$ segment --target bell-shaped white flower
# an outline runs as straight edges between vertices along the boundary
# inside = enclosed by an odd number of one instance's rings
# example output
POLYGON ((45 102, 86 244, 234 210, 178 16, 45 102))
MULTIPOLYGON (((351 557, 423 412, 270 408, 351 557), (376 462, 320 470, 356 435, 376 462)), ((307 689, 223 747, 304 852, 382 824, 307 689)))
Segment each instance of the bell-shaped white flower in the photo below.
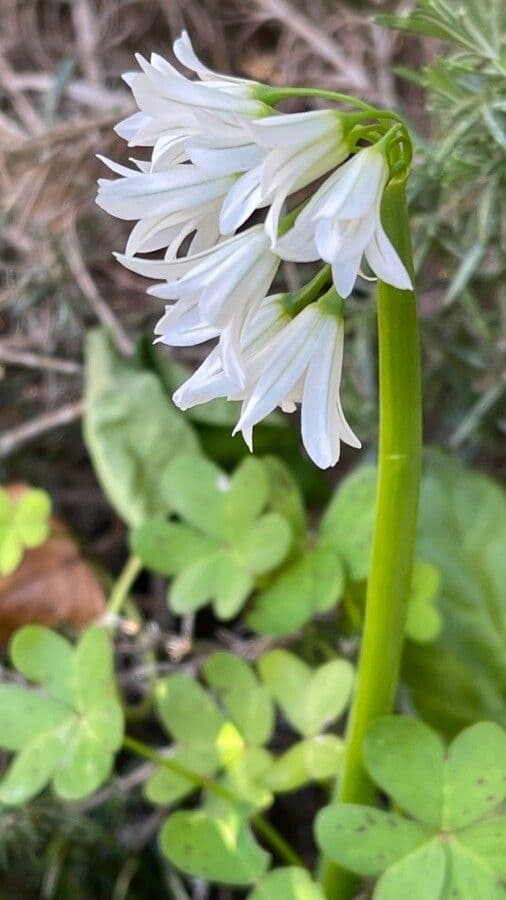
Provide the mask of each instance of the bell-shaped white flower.
POLYGON ((349 154, 349 147, 344 126, 346 116, 334 110, 317 110, 308 112, 266 117, 258 121, 248 123, 247 128, 258 143, 265 148, 266 156, 262 166, 261 198, 271 204, 265 225, 273 245, 277 238, 280 212, 288 195, 306 186, 345 160, 349 154))
POLYGON ((299 215, 293 227, 276 242, 275 249, 284 259, 305 260, 323 259, 331 264, 334 283, 341 297, 347 297, 353 289, 364 255, 375 276, 399 289, 412 290, 411 278, 382 227, 380 212, 382 195, 389 176, 389 166, 381 147, 372 146, 361 150, 327 179, 299 215))
POLYGON ((335 309, 331 298, 327 295, 319 301, 308 306, 263 346, 260 352, 248 361, 246 368, 246 384, 241 416, 234 432, 242 431, 246 441, 250 441, 252 428, 278 406, 292 410, 295 403, 301 403, 301 426, 303 443, 311 459, 321 468, 327 468, 336 464, 339 458, 341 441, 358 448, 360 442, 349 426, 344 415, 339 394, 342 368, 344 335, 342 315, 335 309))
POLYGON ((176 165, 164 171, 155 173, 133 170, 101 157, 102 161, 121 177, 115 180, 100 179, 96 201, 98 205, 112 215, 125 220, 139 220, 130 235, 126 250, 127 255, 167 248, 167 258, 174 257, 182 242, 190 233, 195 232, 192 245, 196 252, 215 243, 219 235, 218 216, 224 199, 237 179, 235 175, 218 175, 191 165, 176 165))
POLYGON ((171 260, 149 260, 118 255, 119 261, 130 270, 150 277, 164 279, 165 283, 149 288, 149 293, 162 299, 185 299, 199 309, 202 322, 215 327, 220 332, 220 343, 225 373, 233 382, 243 384, 244 376, 241 361, 240 339, 245 321, 250 312, 257 307, 266 295, 280 262, 280 258, 271 251, 269 241, 262 225, 248 229, 206 251, 171 260))

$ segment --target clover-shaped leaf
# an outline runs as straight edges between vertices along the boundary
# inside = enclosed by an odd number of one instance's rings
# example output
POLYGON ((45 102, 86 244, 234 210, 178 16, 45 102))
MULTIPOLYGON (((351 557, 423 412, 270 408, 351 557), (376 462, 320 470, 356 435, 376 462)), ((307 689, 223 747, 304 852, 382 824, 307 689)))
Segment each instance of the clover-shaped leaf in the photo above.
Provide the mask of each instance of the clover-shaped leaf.
POLYGON ((246 741, 253 745, 262 745, 268 742, 272 733, 274 722, 274 708, 268 691, 258 680, 251 667, 238 657, 226 652, 216 652, 209 656, 203 668, 203 674, 210 687, 217 694, 246 741))
POLYGON ((413 569, 411 592, 408 601, 406 624, 405 629, 407 637, 419 643, 424 643, 432 641, 438 636, 442 625, 442 618, 436 602, 440 590, 441 578, 439 570, 430 564, 422 561, 415 561, 413 569))
POLYGON ((377 721, 366 736, 363 748, 364 763, 371 777, 381 789, 390 795, 400 812, 388 813, 361 806, 338 804, 326 808, 318 817, 316 827, 317 839, 324 852, 339 864, 360 875, 381 875, 374 893, 375 900, 404 900, 405 896, 434 900, 448 900, 452 897, 493 899, 504 897, 504 886, 501 881, 505 874, 504 845, 506 818, 488 818, 506 797, 506 733, 494 723, 480 723, 462 732, 446 751, 441 739, 418 719, 391 716, 377 721))
POLYGON ((160 843, 162 851, 173 864, 189 875, 207 880, 225 884, 242 885, 249 885, 257 881, 267 869, 270 857, 256 842, 246 821, 230 807, 227 817, 215 818, 206 811, 178 811, 168 817, 160 831, 160 843))
POLYGON ((48 536, 50 527, 49 520, 51 509, 51 501, 49 497, 43 490, 35 489, 29 489, 11 497, 5 489, 0 488, 0 574, 7 575, 14 571, 22 560, 25 549, 34 548, 40 545, 48 536))
POLYGON ((116 695, 111 649, 105 632, 97 626, 87 630, 75 648, 58 635, 41 626, 26 626, 15 635, 11 647, 12 660, 20 673, 41 684, 40 691, 14 684, 0 684, 0 745, 17 754, 0 783, 0 801, 9 804, 18 804, 30 799, 51 781, 57 794, 66 799, 78 799, 94 791, 110 774, 115 752, 121 747, 123 735, 123 714, 116 695))
POLYGON ((299 867, 287 867, 273 870, 263 877, 260 882, 248 896, 248 900, 324 900, 324 894, 322 888, 314 882, 307 871, 299 867))
POLYGON ((275 568, 282 562, 291 547, 291 532, 286 520, 277 512, 262 513, 267 503, 269 491, 267 474, 261 462, 252 458, 245 460, 230 477, 209 461, 199 457, 180 457, 171 464, 166 472, 164 482, 165 496, 170 497, 172 511, 180 517, 180 522, 151 521, 137 528, 132 535, 132 547, 149 567, 166 575, 176 576, 170 590, 170 605, 176 613, 185 613, 199 608, 209 602, 213 602, 216 614, 220 619, 229 619, 237 613, 253 589, 257 578, 275 568))
POLYGON ((333 660, 313 670, 301 660, 287 651, 276 649, 263 655, 259 662, 259 672, 268 689, 281 708, 286 718, 298 733, 306 737, 314 736, 343 713, 350 699, 354 675, 353 667, 348 661, 340 659, 333 660))
POLYGON ((277 574, 271 584, 260 592, 255 598, 253 610, 247 617, 247 621, 251 628, 262 634, 275 635, 283 635, 299 629, 317 613, 327 612, 339 601, 344 587, 344 574, 343 567, 335 550, 317 545, 291 561, 277 574))
POLYGON ((341 482, 323 517, 321 525, 321 541, 338 552, 345 563, 350 578, 354 581, 364 580, 368 575, 374 520, 377 476, 375 466, 361 466, 341 482))
POLYGON ((344 744, 341 739, 333 735, 317 735, 301 741, 295 744, 283 754, 272 762, 262 774, 262 782, 276 793, 281 793, 295 790, 310 781, 323 781, 334 776, 340 771, 344 752, 344 744))

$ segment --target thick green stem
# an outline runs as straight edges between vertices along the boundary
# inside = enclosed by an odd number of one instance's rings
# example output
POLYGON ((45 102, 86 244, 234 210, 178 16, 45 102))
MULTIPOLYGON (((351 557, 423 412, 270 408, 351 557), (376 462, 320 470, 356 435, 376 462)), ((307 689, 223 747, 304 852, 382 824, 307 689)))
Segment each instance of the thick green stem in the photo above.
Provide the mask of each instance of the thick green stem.
MULTIPOLYGON (((410 589, 418 507, 421 455, 421 396, 418 322, 415 294, 378 282, 378 312, 380 425, 378 480, 375 523, 364 627, 356 688, 346 736, 346 750, 342 776, 336 787, 336 802, 367 804, 374 800, 375 791, 362 763, 362 741, 372 722, 392 710, 399 674, 407 601, 410 589)), ((412 259, 408 218, 403 182, 392 182, 385 190, 382 207, 382 220, 384 227, 408 269, 412 274, 412 259)), ((324 864, 323 881, 328 900, 346 900, 354 896, 355 878, 327 860, 324 864)))

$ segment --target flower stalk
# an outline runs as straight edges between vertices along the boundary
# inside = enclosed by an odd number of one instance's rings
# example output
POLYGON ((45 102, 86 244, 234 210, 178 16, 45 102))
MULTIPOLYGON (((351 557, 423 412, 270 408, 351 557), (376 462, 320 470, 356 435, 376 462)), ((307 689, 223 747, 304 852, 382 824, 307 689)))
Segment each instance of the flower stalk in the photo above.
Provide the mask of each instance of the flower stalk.
MULTIPOLYGON (((336 785, 335 801, 347 803, 369 804, 374 796, 374 789, 363 766, 361 752, 364 737, 372 722, 391 711, 396 693, 403 641, 406 611, 411 582, 418 507, 421 459, 421 396, 418 321, 415 293, 401 290, 378 281, 378 317, 380 416, 380 437, 376 515, 370 572, 367 588, 365 620, 356 690, 347 731, 345 758, 341 777, 336 785)), ((392 180, 384 191, 381 216, 386 231, 410 274, 413 268, 404 180, 392 180)), ((323 883, 328 900, 347 900, 354 895, 355 877, 331 863, 323 861, 323 883)))

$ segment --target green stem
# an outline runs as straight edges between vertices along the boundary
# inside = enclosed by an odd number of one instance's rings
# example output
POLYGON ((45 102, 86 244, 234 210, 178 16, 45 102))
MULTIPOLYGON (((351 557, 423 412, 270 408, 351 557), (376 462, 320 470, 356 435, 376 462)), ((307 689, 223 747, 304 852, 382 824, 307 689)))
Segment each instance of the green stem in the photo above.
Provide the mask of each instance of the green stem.
MULTIPOLYGON (((131 751, 184 778, 199 788, 210 792, 236 806, 240 806, 243 802, 240 797, 235 794, 219 782, 207 776, 197 773, 178 762, 161 754, 142 742, 127 735, 123 739, 124 748, 131 751)), ((292 847, 269 821, 259 814, 255 814, 251 819, 252 824, 283 862, 295 866, 304 868, 304 863, 292 847)))
MULTIPOLYGON (((394 703, 400 665, 407 600, 410 590, 418 508, 421 456, 421 398, 418 322, 415 294, 398 290, 380 281, 378 285, 378 314, 380 422, 378 481, 375 523, 364 627, 356 688, 346 736, 346 748, 342 776, 337 786, 335 800, 347 803, 369 804, 374 800, 375 790, 363 766, 361 751, 364 737, 372 722, 391 711, 394 703)), ((413 271, 409 226, 405 197, 404 182, 393 180, 384 191, 381 216, 384 227, 409 271, 413 271)), ((328 861, 324 861, 323 882, 328 900, 346 900, 354 895, 355 877, 328 861)))
POLYGON ((143 567, 142 561, 136 556, 130 556, 113 586, 109 598, 107 606, 107 612, 112 615, 119 615, 128 596, 131 588, 143 567))

